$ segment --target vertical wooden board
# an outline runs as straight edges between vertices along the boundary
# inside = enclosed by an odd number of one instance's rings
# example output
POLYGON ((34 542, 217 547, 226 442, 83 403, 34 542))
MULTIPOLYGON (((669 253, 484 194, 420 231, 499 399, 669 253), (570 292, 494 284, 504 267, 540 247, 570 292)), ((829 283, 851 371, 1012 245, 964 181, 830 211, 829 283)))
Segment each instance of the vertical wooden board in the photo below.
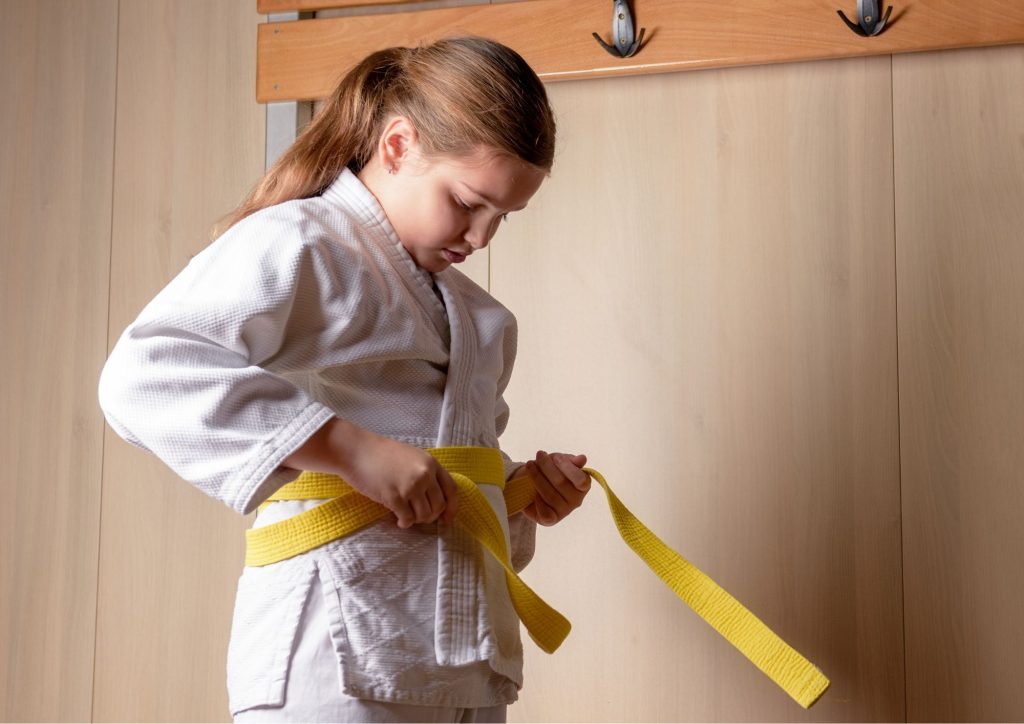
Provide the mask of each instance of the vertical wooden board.
POLYGON ((538 551, 525 579, 572 619, 575 630, 559 652, 549 657, 527 641, 526 684, 510 716, 515 721, 889 721, 903 718, 903 686, 890 75, 888 56, 549 85, 561 129, 554 173, 525 212, 515 214, 492 245, 492 292, 518 315, 520 351, 508 395, 512 413, 503 446, 520 459, 542 449, 586 453, 627 505, 671 546, 695 563, 831 678, 833 687, 811 711, 805 711, 666 589, 617 537, 599 489, 564 523, 538 532, 538 551))
MULTIPOLYGON (((208 227, 238 204, 263 173, 266 109, 253 100, 255 27, 261 20, 251 0, 224 2, 152 0, 121 3, 111 294, 110 346, 150 299, 208 243, 208 227)), ((225 683, 225 660, 236 582, 243 566, 243 532, 249 521, 184 482, 154 457, 128 445, 111 431, 107 436, 104 487, 94 719, 101 721, 229 721, 225 683)))
POLYGON ((0 319, 2 324, 0 406, 3 415, 0 454, 4 462, 0 511, 0 719, 7 721, 86 720, 90 719, 100 514, 103 420, 96 403, 96 381, 105 356, 114 129, 117 0, 70 4, 54 1, 16 0, 5 3, 0 33, 0 67, 4 67, 4 108, 0 118, 0 319))
POLYGON ((1024 123, 1024 45, 906 55, 895 60, 893 80, 898 259, 901 447, 904 520, 908 721, 1014 721, 1024 719, 1024 630, 1019 622, 1024 594, 1024 379, 1024 123))

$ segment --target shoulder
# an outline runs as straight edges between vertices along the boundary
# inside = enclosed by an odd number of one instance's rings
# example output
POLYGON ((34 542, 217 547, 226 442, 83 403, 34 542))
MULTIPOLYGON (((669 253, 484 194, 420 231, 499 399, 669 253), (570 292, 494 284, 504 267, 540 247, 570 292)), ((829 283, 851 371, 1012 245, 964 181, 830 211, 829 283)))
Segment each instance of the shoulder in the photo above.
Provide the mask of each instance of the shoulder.
POLYGON ((319 197, 289 201, 259 210, 236 223, 193 258, 193 262, 224 264, 251 264, 256 261, 263 267, 278 265, 293 266, 301 260, 315 261, 329 265, 359 263, 364 257, 360 228, 352 218, 335 213, 335 209, 321 202, 319 197))

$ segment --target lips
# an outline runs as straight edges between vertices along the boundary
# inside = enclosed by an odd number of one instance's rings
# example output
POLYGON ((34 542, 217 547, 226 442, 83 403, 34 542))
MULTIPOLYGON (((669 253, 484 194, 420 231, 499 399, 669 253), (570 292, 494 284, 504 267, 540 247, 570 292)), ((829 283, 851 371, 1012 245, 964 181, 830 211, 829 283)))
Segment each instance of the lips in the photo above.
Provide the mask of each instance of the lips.
POLYGON ((468 255, 458 253, 449 249, 443 249, 443 253, 448 261, 452 263, 459 263, 465 260, 468 255))

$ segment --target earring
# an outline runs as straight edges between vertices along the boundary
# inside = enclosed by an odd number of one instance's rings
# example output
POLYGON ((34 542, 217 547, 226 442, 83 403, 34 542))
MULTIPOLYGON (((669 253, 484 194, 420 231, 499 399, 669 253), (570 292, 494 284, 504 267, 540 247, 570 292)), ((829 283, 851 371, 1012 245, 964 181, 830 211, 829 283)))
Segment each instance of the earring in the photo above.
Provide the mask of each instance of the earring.
POLYGON ((387 169, 389 175, 395 175, 397 172, 397 168, 393 165, 387 169))

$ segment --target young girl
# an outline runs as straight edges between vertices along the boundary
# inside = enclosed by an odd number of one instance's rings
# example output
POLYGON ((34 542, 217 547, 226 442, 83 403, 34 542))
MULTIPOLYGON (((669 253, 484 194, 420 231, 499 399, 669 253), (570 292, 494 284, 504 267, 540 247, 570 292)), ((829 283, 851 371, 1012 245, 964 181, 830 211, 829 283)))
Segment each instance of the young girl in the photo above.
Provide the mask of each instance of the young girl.
MULTIPOLYGON (((157 455, 180 476, 242 514, 258 509, 253 530, 291 519, 327 498, 267 500, 304 470, 333 474, 394 514, 368 527, 267 565, 246 565, 239 580, 227 664, 229 705, 235 721, 501 721, 522 684, 522 644, 503 569, 456 520, 460 500, 452 476, 425 448, 469 446, 497 449, 510 412, 503 399, 516 351, 516 323, 511 313, 453 266, 487 245, 504 218, 525 207, 551 169, 556 129, 543 85, 518 53, 482 38, 457 38, 418 48, 394 48, 372 54, 343 78, 323 109, 230 218, 230 225, 148 304, 121 336, 103 370, 98 394, 107 422, 125 440, 157 455)), ((510 519, 499 487, 480 485, 502 526, 514 568, 521 569, 533 555, 535 524, 555 524, 580 504, 589 487, 585 456, 541 452, 523 465, 501 452, 497 472, 507 480, 528 473, 538 491, 528 509, 510 519)))

